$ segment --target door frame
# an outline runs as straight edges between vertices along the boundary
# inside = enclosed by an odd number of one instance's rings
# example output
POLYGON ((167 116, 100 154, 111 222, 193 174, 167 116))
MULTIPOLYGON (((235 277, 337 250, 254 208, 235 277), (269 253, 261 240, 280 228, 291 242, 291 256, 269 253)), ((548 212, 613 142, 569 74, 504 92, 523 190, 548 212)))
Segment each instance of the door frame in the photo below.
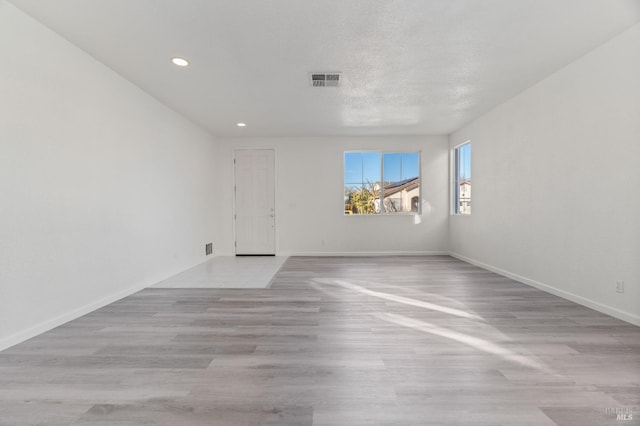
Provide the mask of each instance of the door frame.
POLYGON ((233 233, 232 250, 233 256, 237 256, 236 247, 237 236, 236 233, 236 165, 235 161, 236 157, 236 151, 243 150, 272 150, 274 159, 273 165, 274 177, 274 251, 274 255, 278 256, 279 249, 278 226, 278 203, 277 196, 278 192, 277 165, 277 148, 270 146, 262 147, 248 146, 247 147, 239 146, 233 148, 231 155, 232 177, 233 186, 232 187, 233 196, 232 209, 232 214, 231 218, 232 222, 232 235, 233 233))

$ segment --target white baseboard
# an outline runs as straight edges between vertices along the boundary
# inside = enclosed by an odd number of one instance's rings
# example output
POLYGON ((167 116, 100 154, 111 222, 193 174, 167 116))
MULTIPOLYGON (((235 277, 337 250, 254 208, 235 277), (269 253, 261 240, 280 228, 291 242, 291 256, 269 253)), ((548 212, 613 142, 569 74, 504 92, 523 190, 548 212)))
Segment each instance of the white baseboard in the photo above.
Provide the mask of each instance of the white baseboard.
POLYGON ((449 255, 460 260, 490 271, 522 283, 571 301, 637 326, 640 326, 640 316, 635 314, 618 309, 575 294, 570 292, 565 291, 544 283, 524 277, 506 270, 481 262, 450 251, 449 255))
POLYGON ((293 252, 278 252, 277 255, 291 257, 291 256, 308 257, 364 257, 387 256, 428 256, 443 255, 448 256, 450 252, 444 251, 378 251, 352 252, 354 251, 346 252, 318 252, 314 251, 306 252, 299 252, 295 251, 293 252))
POLYGON ((143 282, 100 299, 47 320, 8 336, 0 339, 0 351, 4 350, 66 323, 89 313, 137 292, 158 282, 168 278, 205 261, 201 259, 196 263, 190 266, 178 268, 170 273, 143 282))
POLYGON ((114 294, 65 313, 61 315, 39 323, 33 326, 14 334, 0 340, 0 351, 25 341, 29 339, 80 317, 134 293, 146 287, 145 284, 132 287, 114 294))

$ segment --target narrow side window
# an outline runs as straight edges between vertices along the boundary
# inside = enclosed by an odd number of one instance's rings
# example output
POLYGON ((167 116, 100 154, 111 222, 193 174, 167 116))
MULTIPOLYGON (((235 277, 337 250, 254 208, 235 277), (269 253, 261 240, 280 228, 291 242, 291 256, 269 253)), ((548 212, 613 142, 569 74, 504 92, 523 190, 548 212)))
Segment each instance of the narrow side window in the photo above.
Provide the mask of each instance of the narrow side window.
POLYGON ((453 173, 454 177, 453 181, 454 201, 453 212, 456 214, 471 214, 471 143, 467 142, 459 146, 454 149, 454 168, 453 173))

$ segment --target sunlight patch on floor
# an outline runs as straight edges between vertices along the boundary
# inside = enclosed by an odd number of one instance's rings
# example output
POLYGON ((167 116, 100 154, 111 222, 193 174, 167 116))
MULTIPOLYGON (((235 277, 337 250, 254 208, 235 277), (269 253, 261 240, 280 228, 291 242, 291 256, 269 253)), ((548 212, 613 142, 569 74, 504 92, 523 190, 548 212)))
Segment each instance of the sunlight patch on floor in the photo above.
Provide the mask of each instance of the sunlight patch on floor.
POLYGON ((411 298, 373 290, 341 280, 317 279, 315 281, 319 283, 333 285, 358 292, 367 295, 395 302, 436 311, 464 318, 476 320, 482 320, 482 318, 474 314, 458 309, 448 307, 432 303, 411 298))
POLYGON ((483 352, 498 356, 503 359, 549 374, 553 374, 546 366, 531 358, 517 353, 487 340, 415 319, 410 318, 403 315, 388 313, 376 315, 381 319, 391 323, 445 338, 467 345, 483 352))

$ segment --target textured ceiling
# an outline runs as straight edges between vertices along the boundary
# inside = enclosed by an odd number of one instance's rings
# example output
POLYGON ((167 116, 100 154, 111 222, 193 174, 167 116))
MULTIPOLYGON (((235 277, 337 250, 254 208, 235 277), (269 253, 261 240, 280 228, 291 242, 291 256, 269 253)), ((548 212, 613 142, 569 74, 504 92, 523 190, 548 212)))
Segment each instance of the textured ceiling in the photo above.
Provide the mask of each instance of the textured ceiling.
POLYGON ((640 0, 317 0, 15 0, 11 2, 180 113, 218 135, 235 136, 336 135, 392 135, 448 134, 616 35, 640 20, 640 0), (312 71, 342 71, 344 80, 341 88, 310 88, 308 73, 312 71), (189 68, 179 68, 169 63, 172 56, 184 56, 192 62, 189 68), (247 122, 247 128, 236 128, 237 121, 247 122))

